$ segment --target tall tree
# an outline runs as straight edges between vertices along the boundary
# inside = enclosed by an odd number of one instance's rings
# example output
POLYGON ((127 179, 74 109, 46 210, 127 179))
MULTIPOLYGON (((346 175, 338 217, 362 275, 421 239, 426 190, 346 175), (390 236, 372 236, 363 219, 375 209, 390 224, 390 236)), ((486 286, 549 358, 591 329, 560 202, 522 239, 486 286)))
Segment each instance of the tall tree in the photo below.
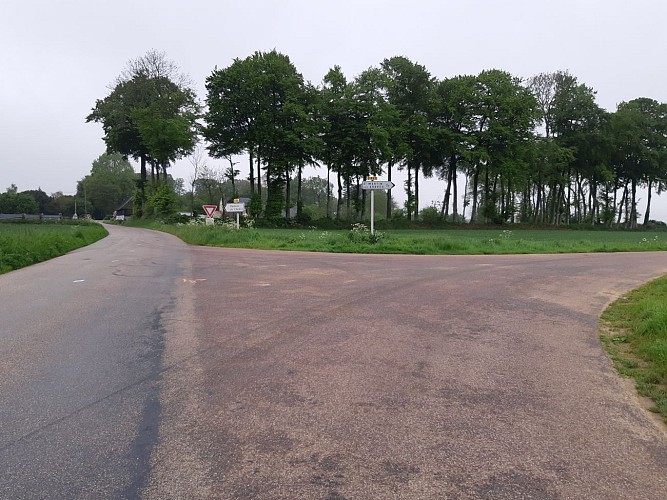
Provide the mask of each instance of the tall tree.
POLYGON ((473 147, 473 134, 475 130, 474 111, 476 80, 475 76, 460 76, 437 82, 435 90, 435 97, 429 116, 430 124, 433 130, 434 153, 438 167, 438 176, 447 181, 440 216, 443 220, 449 213, 450 198, 451 200, 453 221, 458 219, 457 192, 457 176, 459 169, 468 164, 469 157, 468 153, 473 147))
POLYGON ((265 213, 267 217, 278 217, 283 204, 285 188, 292 171, 300 165, 310 161, 311 155, 307 108, 308 97, 304 80, 288 57, 273 50, 265 53, 257 52, 244 60, 235 60, 231 66, 223 70, 216 70, 207 80, 207 96, 208 112, 205 117, 207 125, 204 133, 209 143, 209 151, 213 157, 223 157, 245 151, 260 158, 266 174, 267 194, 265 213))
MULTIPOLYGON (((319 114, 322 125, 322 146, 319 153, 319 158, 327 167, 327 185, 330 185, 330 171, 336 172, 338 190, 336 212, 336 219, 340 219, 342 208, 344 180, 346 176, 345 168, 353 162, 349 144, 353 127, 350 92, 349 85, 347 79, 339 66, 333 66, 324 77, 321 92, 319 106, 319 114)), ((331 191, 327 195, 327 215, 330 214, 331 191)))
POLYGON ((480 73, 476 79, 473 105, 475 124, 473 146, 470 151, 472 172, 473 206, 470 221, 476 223, 477 211, 488 221, 498 221, 511 220, 515 212, 515 192, 520 191, 527 174, 528 165, 526 157, 537 115, 537 104, 531 92, 521 84, 521 80, 504 71, 496 70, 488 70, 480 73), (480 198, 478 189, 481 184, 483 191, 480 198))
POLYGON ((114 210, 134 194, 137 186, 137 177, 131 164, 118 153, 109 154, 105 152, 93 162, 90 173, 77 183, 77 197, 83 204, 82 208, 96 219, 100 219, 107 215, 111 215, 114 210))
POLYGON ((157 51, 150 51, 145 55, 129 62, 117 80, 109 95, 98 101, 86 120, 102 123, 107 152, 116 152, 140 161, 140 205, 137 211, 141 213, 146 197, 145 190, 147 182, 147 164, 151 164, 153 173, 156 168, 161 169, 166 180, 166 169, 170 162, 190 152, 196 143, 197 127, 196 123, 199 107, 188 77, 179 72, 175 64, 167 60, 165 54, 157 51))
POLYGON ((430 174, 433 163, 432 139, 427 117, 432 101, 432 92, 434 85, 434 81, 424 66, 417 64, 402 56, 396 56, 383 61, 381 67, 387 77, 387 94, 389 102, 395 106, 400 116, 400 130, 402 147, 394 150, 403 154, 400 160, 407 169, 408 175, 406 186, 408 220, 419 213, 419 169, 426 169, 425 173, 430 174))
POLYGON ((624 180, 626 185, 630 189, 625 197, 629 208, 626 215, 628 226, 634 228, 637 224, 637 201, 636 197, 637 187, 644 183, 648 189, 648 200, 644 223, 648 223, 650 215, 651 194, 654 187, 663 188, 667 171, 667 164, 665 154, 667 150, 667 113, 664 105, 652 99, 639 98, 628 102, 621 103, 612 117, 612 128, 614 136, 614 164, 619 178, 624 180))

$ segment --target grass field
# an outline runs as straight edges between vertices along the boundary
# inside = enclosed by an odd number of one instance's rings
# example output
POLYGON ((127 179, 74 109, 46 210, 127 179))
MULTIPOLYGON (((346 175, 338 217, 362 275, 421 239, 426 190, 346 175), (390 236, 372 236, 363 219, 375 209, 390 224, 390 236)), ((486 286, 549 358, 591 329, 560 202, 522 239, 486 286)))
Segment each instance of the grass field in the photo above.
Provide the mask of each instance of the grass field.
POLYGON ((639 393, 653 400, 655 406, 652 410, 660 415, 667 424, 667 275, 646 285, 615 301, 602 315, 601 337, 620 374, 634 378, 639 393))
POLYGON ((376 237, 372 237, 367 229, 349 230, 289 229, 236 229, 220 226, 188 225, 173 225, 143 222, 142 226, 172 233, 189 244, 276 250, 293 250, 344 253, 385 253, 408 254, 512 254, 652 251, 667 250, 667 231, 637 231, 485 229, 392 230, 376 232, 376 237))
POLYGON ((99 224, 79 221, 72 223, 66 220, 52 223, 24 223, 12 222, 0 223, 0 273, 4 273, 56 257, 99 240, 109 233, 99 224))

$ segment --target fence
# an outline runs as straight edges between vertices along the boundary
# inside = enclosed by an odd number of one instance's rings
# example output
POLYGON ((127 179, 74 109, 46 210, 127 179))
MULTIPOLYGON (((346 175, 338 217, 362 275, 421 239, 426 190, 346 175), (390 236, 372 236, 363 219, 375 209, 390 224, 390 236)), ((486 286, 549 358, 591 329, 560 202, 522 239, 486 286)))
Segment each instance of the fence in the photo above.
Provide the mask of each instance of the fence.
POLYGON ((0 220, 30 220, 53 221, 58 221, 63 219, 63 216, 60 214, 56 215, 52 215, 38 214, 40 215, 32 214, 0 214, 0 220))

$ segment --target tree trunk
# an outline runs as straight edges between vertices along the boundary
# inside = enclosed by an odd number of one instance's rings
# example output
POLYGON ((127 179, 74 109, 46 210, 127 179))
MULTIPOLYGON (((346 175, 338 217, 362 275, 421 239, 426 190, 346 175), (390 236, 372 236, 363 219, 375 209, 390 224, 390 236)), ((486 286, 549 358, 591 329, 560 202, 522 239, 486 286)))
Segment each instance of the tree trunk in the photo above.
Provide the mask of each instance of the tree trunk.
POLYGON ((450 163, 450 170, 453 181, 452 211, 452 214, 454 222, 457 223, 458 215, 457 201, 458 197, 457 178, 457 167, 456 156, 452 154, 452 160, 450 163))
POLYGON ((407 218, 409 221, 412 220, 412 205, 413 201, 412 196, 412 171, 410 162, 408 162, 407 167, 407 172, 408 174, 406 187, 407 201, 407 218))
POLYGON ((623 212, 623 208, 626 203, 626 200, 628 192, 628 183, 626 182, 624 186, 622 196, 620 202, 618 206, 618 212, 617 225, 620 225, 621 223, 622 216, 623 212))
POLYGON ((330 216, 330 204, 331 196, 330 177, 330 173, 331 171, 330 166, 327 165, 327 188, 326 213, 326 217, 329 218, 330 216))
POLYGON ((250 183, 251 195, 252 197, 255 193, 255 188, 254 165, 254 160, 253 151, 251 147, 249 150, 249 179, 250 183))
POLYGON ((285 218, 290 221, 291 217, 291 200, 290 202, 291 194, 291 181, 290 176, 289 167, 285 167, 285 218))
POLYGON ((650 211, 652 195, 652 180, 649 180, 647 190, 648 191, 647 198, 647 204, 646 211, 645 211, 643 224, 644 226, 648 225, 648 224, 650 220, 650 211))
POLYGON ((542 202, 542 175, 541 168, 538 172, 537 192, 535 204, 533 222, 535 223, 539 222, 543 222, 541 219, 541 213, 540 206, 542 202))
POLYGON ((366 206, 366 190, 361 190, 360 181, 358 176, 357 178, 357 182, 356 186, 357 190, 357 196, 361 195, 361 200, 360 204, 361 208, 361 213, 360 220, 364 221, 366 213, 365 214, 366 206))
POLYGON ((478 193, 479 171, 479 167, 476 167, 475 171, 473 175, 473 191, 472 195, 473 199, 472 202, 472 206, 470 218, 470 224, 474 224, 476 220, 478 200, 478 193))
POLYGON ((342 207, 342 184, 341 171, 340 166, 337 170, 338 190, 337 208, 336 213, 336 220, 340 220, 340 215, 342 207))
POLYGON ((349 176, 345 176, 346 199, 346 216, 347 220, 351 220, 351 180, 349 176))
POLYGON ((139 206, 137 211, 140 218, 143 214, 146 197, 145 189, 147 181, 146 156, 142 154, 140 157, 140 195, 139 206))
POLYGON ((633 178, 631 182, 631 197, 630 220, 630 228, 635 229, 637 226, 637 220, 638 216, 637 212, 636 191, 636 180, 633 178))
POLYGON ((258 147, 257 160, 257 193, 260 198, 260 202, 261 200, 262 190, 261 169, 261 164, 260 151, 258 147))
POLYGON ((301 220, 302 214, 303 205, 302 198, 302 175, 303 165, 300 163, 298 167, 297 180, 297 219, 301 220))
MULTIPOLYGON (((386 215, 386 219, 389 220, 391 219, 392 206, 392 202, 391 189, 387 191, 387 198, 386 215)), ((392 181, 392 167, 393 165, 391 161, 388 164, 388 181, 392 181)))
POLYGON ((419 175, 420 165, 416 165, 414 172, 415 173, 414 180, 414 220, 419 220, 419 175))

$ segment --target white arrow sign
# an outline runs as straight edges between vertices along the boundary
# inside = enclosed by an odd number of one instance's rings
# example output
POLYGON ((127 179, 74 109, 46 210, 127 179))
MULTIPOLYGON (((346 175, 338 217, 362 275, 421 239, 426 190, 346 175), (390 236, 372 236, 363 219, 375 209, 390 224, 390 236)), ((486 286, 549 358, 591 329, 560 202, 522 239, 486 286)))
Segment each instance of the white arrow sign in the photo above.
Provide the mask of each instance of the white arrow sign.
POLYGON ((390 181, 363 181, 360 187, 364 190, 387 190, 391 189, 396 185, 390 181))
POLYGON ((245 210, 245 204, 241 203, 229 203, 225 205, 225 211, 231 213, 237 212, 238 213, 243 213, 245 210))

